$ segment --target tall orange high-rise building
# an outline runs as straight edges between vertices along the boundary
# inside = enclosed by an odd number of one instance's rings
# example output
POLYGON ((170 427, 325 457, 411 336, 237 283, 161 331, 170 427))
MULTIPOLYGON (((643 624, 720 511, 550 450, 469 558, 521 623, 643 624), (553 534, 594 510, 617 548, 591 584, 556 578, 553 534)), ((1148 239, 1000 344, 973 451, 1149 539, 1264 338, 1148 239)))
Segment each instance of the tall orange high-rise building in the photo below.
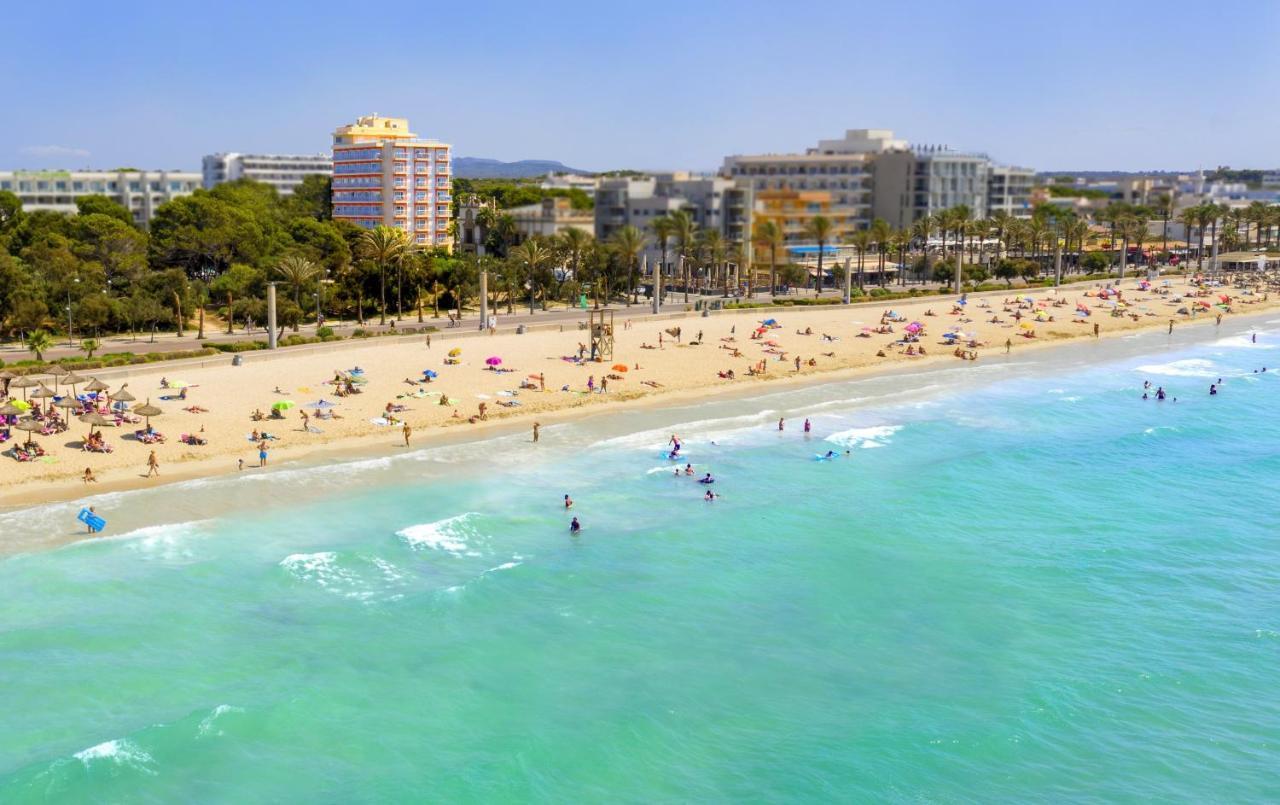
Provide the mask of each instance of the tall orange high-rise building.
POLYGON ((410 130, 407 119, 372 116, 359 117, 354 123, 337 128, 333 135, 333 172, 332 195, 333 217, 367 228, 383 225, 403 230, 414 245, 453 247, 448 231, 451 203, 451 146, 440 141, 419 138, 410 130))

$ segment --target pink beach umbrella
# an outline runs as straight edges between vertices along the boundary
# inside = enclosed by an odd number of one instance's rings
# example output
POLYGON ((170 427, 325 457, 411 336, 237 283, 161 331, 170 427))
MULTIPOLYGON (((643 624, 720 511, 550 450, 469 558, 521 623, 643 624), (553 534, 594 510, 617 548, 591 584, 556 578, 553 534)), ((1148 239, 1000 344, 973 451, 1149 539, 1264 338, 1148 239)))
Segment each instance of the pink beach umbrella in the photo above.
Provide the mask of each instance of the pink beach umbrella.
POLYGON ((488 366, 495 367, 501 365, 502 361, 500 357, 495 356, 491 356, 484 361, 488 366))

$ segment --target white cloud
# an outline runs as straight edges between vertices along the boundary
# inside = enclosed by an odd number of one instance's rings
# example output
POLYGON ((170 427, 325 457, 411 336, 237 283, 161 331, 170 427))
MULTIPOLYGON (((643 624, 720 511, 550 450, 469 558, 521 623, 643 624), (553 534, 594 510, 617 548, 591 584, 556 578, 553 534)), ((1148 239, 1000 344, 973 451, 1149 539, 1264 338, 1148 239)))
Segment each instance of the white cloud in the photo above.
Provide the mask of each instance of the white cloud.
POLYGON ((20 153, 29 156, 49 158, 78 157, 80 158, 87 157, 91 154, 87 149, 52 144, 38 145, 26 146, 19 149, 20 153))

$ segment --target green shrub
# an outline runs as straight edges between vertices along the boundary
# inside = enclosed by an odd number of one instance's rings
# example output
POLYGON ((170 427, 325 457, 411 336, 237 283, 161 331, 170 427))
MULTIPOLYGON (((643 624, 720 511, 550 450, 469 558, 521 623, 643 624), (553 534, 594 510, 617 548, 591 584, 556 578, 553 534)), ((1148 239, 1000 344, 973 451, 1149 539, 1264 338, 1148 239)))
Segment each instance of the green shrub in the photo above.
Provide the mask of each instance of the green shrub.
POLYGON ((316 333, 317 337, 323 340, 327 340, 333 338, 335 335, 333 328, 326 326, 321 326, 316 333))

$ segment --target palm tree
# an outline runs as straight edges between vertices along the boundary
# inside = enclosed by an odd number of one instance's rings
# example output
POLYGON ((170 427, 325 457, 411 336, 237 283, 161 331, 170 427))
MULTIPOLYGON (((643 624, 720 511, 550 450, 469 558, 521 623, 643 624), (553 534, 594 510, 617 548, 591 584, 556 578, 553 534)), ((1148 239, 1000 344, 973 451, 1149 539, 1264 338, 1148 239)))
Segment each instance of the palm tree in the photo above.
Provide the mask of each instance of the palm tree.
POLYGON ((930 276, 929 240, 936 226, 936 220, 930 216, 924 216, 913 223, 911 229, 911 237, 920 241, 923 259, 923 271, 926 282, 930 276))
POLYGON ((755 241, 757 245, 769 250, 770 258, 770 297, 775 296, 777 287, 777 252, 785 246, 785 236, 781 227, 773 220, 764 220, 757 224, 755 231, 755 241))
POLYGON ((976 264, 981 266, 985 255, 985 241, 990 238, 994 225, 990 219, 982 219, 973 222, 971 235, 977 240, 977 247, 976 264))
POLYGON ((627 307, 632 304, 636 286, 636 280, 635 273, 638 268, 638 263, 645 246, 645 236, 640 230, 633 226, 627 225, 615 231, 611 239, 611 244, 623 262, 630 284, 630 291, 626 298, 627 307))
POLYGON ((651 223, 651 227, 657 240, 660 251, 660 263, 653 272, 654 292, 656 303, 660 306, 662 302, 662 295, 669 242, 674 230, 674 223, 668 215, 656 217, 651 223))
POLYGON ((553 255, 550 250, 539 237, 533 237, 510 250, 510 256, 527 272, 527 282, 529 287, 530 307, 530 313, 534 313, 534 301, 536 290, 536 279, 539 272, 551 264, 553 255))
POLYGON ((908 251, 912 240, 912 232, 905 229, 895 231, 892 238, 891 244, 898 256, 898 283, 905 286, 906 280, 906 273, 905 269, 908 251))
POLYGON ((820 295, 824 279, 823 272, 823 266, 825 246, 830 237, 832 228, 832 221, 827 217, 819 215, 811 219, 806 228, 807 235, 816 241, 818 248, 818 254, 817 275, 815 285, 815 297, 820 295))
POLYGON ((1194 227, 1198 227, 1200 220, 1199 209, 1196 205, 1182 210, 1178 217, 1179 222, 1183 224, 1185 237, 1187 245, 1187 256, 1189 259, 1189 249, 1191 241, 1191 234, 1194 227))
POLYGON ((1004 253, 999 253, 996 255, 997 259, 1004 258, 1007 254, 1006 241, 1005 237, 1012 222, 1016 220, 1011 214, 1004 210, 998 210, 990 216, 989 221, 1000 248, 1004 253))
POLYGON ((1173 207, 1172 198, 1167 194, 1160 194, 1156 198, 1152 209, 1162 222, 1162 253, 1168 253, 1168 225, 1173 213, 1173 207))
POLYGON ((34 354, 37 361, 44 361, 43 354, 54 346, 54 339, 48 332, 42 329, 37 329, 30 334, 27 340, 27 348, 34 354))
MULTIPOLYGON (((276 268, 277 272, 283 277, 285 282, 292 287, 295 304, 301 309, 301 298, 302 288, 316 277, 320 270, 314 263, 304 257, 297 255, 290 255, 283 258, 276 268)), ((299 332, 299 324, 295 321, 294 332, 299 332)))
POLYGON ((700 290, 705 285, 708 289, 718 276, 720 268, 727 254, 727 245, 719 230, 704 228, 698 233, 696 246, 705 275, 705 283, 699 282, 700 290))
POLYGON ((870 230, 856 230, 848 239, 857 251, 857 285, 860 290, 864 287, 864 261, 866 253, 870 249, 873 242, 873 236, 870 230))
POLYGON ((958 205, 950 209, 952 227, 956 234, 957 252, 956 269, 954 277, 955 289, 956 294, 962 293, 963 283, 963 258, 964 238, 968 228, 970 217, 970 209, 965 205, 958 205))
POLYGON ((872 221, 869 232, 877 251, 878 283, 881 287, 885 286, 886 253, 892 230, 888 223, 882 219, 876 218, 872 221))
POLYGON ((672 229, 671 233, 677 242, 678 254, 682 259, 683 263, 682 281, 684 285, 684 302, 689 302, 689 286, 691 250, 694 240, 697 227, 688 210, 680 209, 668 214, 672 229))
POLYGON ((567 259, 575 281, 581 282, 579 271, 582 257, 592 240, 592 236, 584 230, 569 226, 558 235, 559 245, 567 259))
POLYGON ((372 229, 361 233, 358 247, 363 256, 373 262, 379 270, 380 290, 380 324, 386 324, 386 270, 388 266, 397 265, 410 253, 411 247, 407 237, 402 230, 380 225, 372 229))
POLYGON ((1137 237, 1137 231, 1140 225, 1138 219, 1130 213, 1115 218, 1115 229, 1121 240, 1120 258, 1118 279, 1123 281, 1128 253, 1128 245, 1131 239, 1137 237))

